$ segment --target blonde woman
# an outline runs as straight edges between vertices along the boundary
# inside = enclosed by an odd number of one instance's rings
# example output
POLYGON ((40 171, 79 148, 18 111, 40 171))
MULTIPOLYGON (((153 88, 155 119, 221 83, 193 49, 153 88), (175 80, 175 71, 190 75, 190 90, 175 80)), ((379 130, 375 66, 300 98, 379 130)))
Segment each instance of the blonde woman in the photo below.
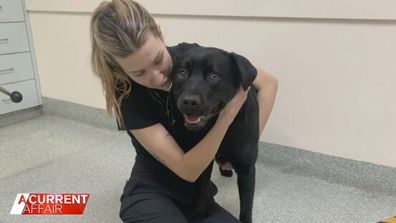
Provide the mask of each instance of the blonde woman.
MULTIPOLYGON (((120 130, 126 130, 136 150, 136 156, 131 175, 124 188, 121 200, 120 218, 125 222, 169 222, 173 223, 190 222, 240 222, 236 218, 220 206, 212 198, 205 215, 195 216, 188 211, 194 208, 194 202, 200 195, 197 191, 196 181, 204 171, 211 171, 214 157, 226 132, 246 98, 247 92, 240 89, 237 94, 220 113, 216 123, 206 136, 196 145, 187 151, 182 150, 169 133, 172 125, 167 112, 168 95, 172 82, 169 77, 174 59, 188 49, 198 45, 185 43, 170 47, 166 46, 158 26, 151 15, 139 4, 131 0, 114 0, 110 2, 102 2, 96 9, 91 20, 91 33, 92 49, 91 62, 93 71, 100 79, 104 90, 108 111, 115 114, 120 130)), ((260 133, 263 129, 271 112, 277 88, 277 80, 271 75, 257 68, 257 76, 253 83, 258 90, 258 98, 260 110, 260 133)), ((216 193, 216 188, 211 183, 211 197, 216 193)), ((232 168, 228 163, 220 167, 224 169, 232 168)))

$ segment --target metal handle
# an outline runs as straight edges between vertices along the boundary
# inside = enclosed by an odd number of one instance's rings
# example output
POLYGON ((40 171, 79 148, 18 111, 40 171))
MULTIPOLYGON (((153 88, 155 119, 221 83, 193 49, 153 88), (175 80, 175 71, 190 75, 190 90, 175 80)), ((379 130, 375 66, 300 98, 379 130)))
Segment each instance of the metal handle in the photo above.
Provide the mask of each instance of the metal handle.
POLYGON ((1 92, 11 97, 9 98, 11 99, 9 99, 4 100, 3 98, 3 102, 6 103, 10 100, 13 102, 18 103, 22 101, 23 97, 21 93, 17 91, 14 91, 11 93, 1 86, 0 87, 0 92, 1 92))
POLYGON ((13 73, 15 71, 14 68, 10 68, 6 69, 0 70, 0 75, 3 75, 9 73, 13 73))

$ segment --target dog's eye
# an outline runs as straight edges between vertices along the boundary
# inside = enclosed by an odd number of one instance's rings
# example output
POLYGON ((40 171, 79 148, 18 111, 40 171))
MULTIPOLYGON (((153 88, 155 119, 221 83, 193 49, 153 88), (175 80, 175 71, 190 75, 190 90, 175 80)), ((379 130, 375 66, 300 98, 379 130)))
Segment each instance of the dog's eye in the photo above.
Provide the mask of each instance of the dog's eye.
POLYGON ((183 79, 187 78, 187 71, 184 69, 182 69, 178 71, 177 75, 179 79, 183 79))
POLYGON ((209 78, 210 79, 215 81, 219 79, 220 78, 219 75, 215 74, 217 73, 211 72, 210 72, 208 76, 209 78))

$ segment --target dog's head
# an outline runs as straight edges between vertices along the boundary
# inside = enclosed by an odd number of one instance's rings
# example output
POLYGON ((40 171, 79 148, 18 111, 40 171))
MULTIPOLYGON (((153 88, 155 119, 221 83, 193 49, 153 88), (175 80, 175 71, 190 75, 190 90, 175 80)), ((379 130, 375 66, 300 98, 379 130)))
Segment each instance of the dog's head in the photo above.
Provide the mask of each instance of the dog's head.
POLYGON ((177 107, 184 118, 185 125, 189 130, 194 131, 202 129, 209 119, 216 116, 219 112, 236 93, 241 84, 245 91, 252 83, 256 76, 256 70, 247 59, 237 54, 224 51, 216 48, 194 47, 186 52, 182 57, 176 60, 172 72, 173 85, 171 93, 176 101, 177 107))

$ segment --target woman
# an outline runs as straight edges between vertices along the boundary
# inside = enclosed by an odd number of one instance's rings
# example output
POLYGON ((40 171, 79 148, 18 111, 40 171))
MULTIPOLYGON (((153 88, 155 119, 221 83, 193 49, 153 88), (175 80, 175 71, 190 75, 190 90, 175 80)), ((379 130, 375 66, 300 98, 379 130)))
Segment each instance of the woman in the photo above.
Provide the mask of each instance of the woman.
MULTIPOLYGON (((195 182, 205 170, 210 172, 214 157, 226 132, 246 98, 247 94, 241 87, 237 94, 220 113, 214 126, 209 132, 198 144, 186 151, 182 150, 169 133, 173 125, 168 108, 169 99, 168 95, 172 83, 169 77, 174 59, 188 49, 198 45, 184 43, 171 47, 166 47, 159 27, 149 13, 139 4, 130 0, 114 0, 110 2, 102 2, 95 11, 91 20, 91 33, 92 49, 91 62, 93 71, 100 79, 103 85, 108 111, 115 114, 120 129, 126 129, 136 150, 136 159, 130 178, 126 184, 121 199, 120 217, 125 222, 238 222, 238 220, 212 200, 204 217, 190 216, 188 211, 193 208, 195 199, 199 196, 195 182)), ((272 109, 277 87, 277 79, 262 70, 257 69, 257 77, 253 83, 258 90, 258 98, 260 110, 260 133, 261 133, 272 109)), ((225 164, 220 167, 227 170, 233 167, 229 164, 225 164)), ((215 194, 215 189, 212 184, 211 196, 215 194)))

